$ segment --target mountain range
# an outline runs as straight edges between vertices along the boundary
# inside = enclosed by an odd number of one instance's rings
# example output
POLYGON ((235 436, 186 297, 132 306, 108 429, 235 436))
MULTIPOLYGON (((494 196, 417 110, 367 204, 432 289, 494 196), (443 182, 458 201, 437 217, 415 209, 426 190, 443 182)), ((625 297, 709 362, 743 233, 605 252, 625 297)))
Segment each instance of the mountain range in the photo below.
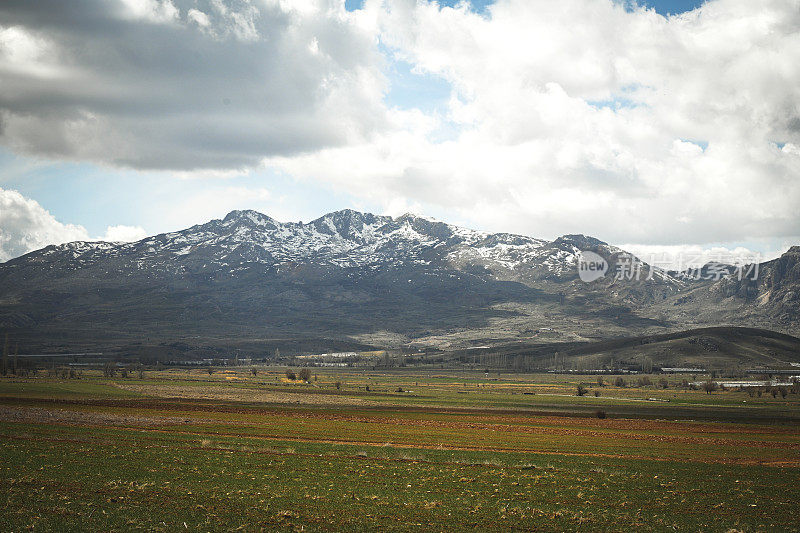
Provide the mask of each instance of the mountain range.
POLYGON ((222 219, 130 243, 76 242, 47 247, 0 264, 0 331, 8 331, 27 352, 87 351, 184 356, 238 349, 257 356, 279 350, 292 352, 379 348, 460 350, 519 341, 530 343, 575 342, 666 333, 701 326, 748 326, 795 334, 800 332, 800 247, 793 247, 779 258, 757 265, 758 277, 739 279, 731 265, 708 265, 698 278, 697 272, 669 272, 650 266, 622 250, 590 236, 566 235, 551 241, 519 235, 476 231, 409 214, 394 218, 347 210, 330 213, 308 223, 281 222, 255 211, 233 211, 222 219), (608 274, 589 284, 577 275, 581 252, 595 252, 607 262, 608 274), (641 272, 632 279, 613 275, 628 264, 641 272), (721 279, 702 275, 708 272, 724 273, 721 279))

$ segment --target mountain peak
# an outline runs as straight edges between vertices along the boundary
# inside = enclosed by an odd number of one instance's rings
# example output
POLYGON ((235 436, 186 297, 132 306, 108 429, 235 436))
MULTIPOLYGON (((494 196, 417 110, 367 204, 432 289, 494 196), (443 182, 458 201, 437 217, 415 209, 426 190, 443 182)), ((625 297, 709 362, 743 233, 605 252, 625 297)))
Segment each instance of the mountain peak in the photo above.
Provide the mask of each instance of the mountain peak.
POLYGON ((557 238, 554 242, 555 245, 564 244, 572 245, 582 250, 592 248, 599 246, 605 246, 609 245, 605 242, 590 236, 586 236, 582 234, 568 234, 557 238))
POLYGON ((275 225, 275 220, 268 216, 255 210, 233 210, 227 214, 223 220, 223 223, 227 225, 235 223, 244 223, 256 225, 275 225))
POLYGON ((397 221, 423 221, 431 223, 444 223, 439 220, 429 216, 407 212, 402 215, 394 219, 397 221))
POLYGON ((318 218, 311 222, 313 224, 319 221, 332 220, 361 220, 375 218, 375 216, 370 213, 362 212, 349 208, 345 208, 337 211, 330 212, 318 218))
POLYGON ((337 234, 345 238, 353 240, 360 243, 364 242, 368 234, 372 233, 374 229, 383 225, 392 220, 388 217, 384 217, 358 211, 351 209, 345 209, 332 212, 312 221, 309 225, 313 226, 318 232, 330 235, 337 234))

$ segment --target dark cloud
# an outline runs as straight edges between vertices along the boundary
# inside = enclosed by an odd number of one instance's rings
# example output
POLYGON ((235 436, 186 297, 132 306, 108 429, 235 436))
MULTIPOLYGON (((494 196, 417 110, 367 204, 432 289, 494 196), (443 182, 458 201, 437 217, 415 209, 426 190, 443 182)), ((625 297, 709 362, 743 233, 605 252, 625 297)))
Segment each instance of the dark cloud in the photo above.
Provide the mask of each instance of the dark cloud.
POLYGON ((368 136, 383 120, 380 57, 371 38, 349 21, 342 6, 332 7, 323 2, 309 10, 282 9, 278 2, 248 2, 127 0, 118 2, 80 0, 72 1, 7 1, 0 4, 0 71, 4 80, 0 100, 1 143, 23 153, 88 160, 138 168, 187 170, 240 168, 257 164, 263 156, 294 154, 342 144, 368 136))

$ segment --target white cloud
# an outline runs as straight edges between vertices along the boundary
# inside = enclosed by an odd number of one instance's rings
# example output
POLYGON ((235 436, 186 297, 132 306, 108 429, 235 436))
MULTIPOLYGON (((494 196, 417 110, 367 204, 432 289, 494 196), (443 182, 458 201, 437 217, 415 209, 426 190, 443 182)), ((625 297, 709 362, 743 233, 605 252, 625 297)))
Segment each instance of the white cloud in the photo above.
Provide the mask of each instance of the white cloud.
POLYGON ((141 240, 147 236, 145 229, 139 226, 116 225, 114 226, 109 226, 101 240, 112 242, 131 242, 141 240))
POLYGON ((60 244, 73 241, 132 241, 141 239, 148 234, 142 227, 121 225, 109 226, 103 237, 91 237, 86 229, 81 225, 65 224, 59 221, 36 201, 25 197, 17 191, 0 188, 0 263, 52 244, 60 244))
MULTIPOLYGON (((113 3, 81 4, 93 17, 60 3, 20 3, 0 12, 0 69, 7 74, 0 96, 0 141, 16 151, 136 167, 174 170, 181 175, 223 176, 246 173, 262 163, 309 182, 320 182, 392 213, 406 205, 486 229, 548 237, 584 232, 612 242, 671 245, 743 242, 796 237, 800 223, 800 14, 796 0, 710 0, 693 12, 666 18, 628 2, 607 0, 497 0, 484 15, 423 0, 367 0, 363 10, 346 14, 342 2, 271 0, 256 2, 126 0, 127 7, 113 3), (453 87, 449 102, 434 112, 387 108, 385 69, 395 58, 410 62, 413 71, 444 79, 453 87), (59 76, 60 83, 41 83, 42 72, 59 76)), ((264 200, 220 188, 220 200, 203 193, 189 197, 168 216, 200 222, 231 207, 281 207, 276 199, 264 200)))
POLYGON ((121 0, 128 13, 131 17, 144 20, 155 23, 167 23, 176 21, 178 17, 179 13, 177 9, 170 0, 121 0))
POLYGON ((16 191, 0 189, 0 262, 4 261, 50 244, 57 244, 77 240, 88 240, 88 232, 81 226, 60 223, 47 211, 35 201, 26 198, 16 191))
POLYGON ((454 88, 445 119, 461 124, 459 136, 448 142, 432 142, 428 129, 394 123, 395 128, 359 145, 334 147, 299 156, 271 158, 267 161, 293 174, 328 181, 387 205, 400 199, 450 211, 488 229, 507 230, 548 237, 569 232, 591 233, 609 241, 652 243, 721 242, 797 234, 800 223, 800 158, 792 148, 800 142, 800 15, 796 2, 775 0, 756 4, 742 0, 712 0, 694 12, 668 19, 645 9, 626 10, 621 3, 592 0, 497 0, 485 17, 463 7, 442 9, 434 3, 389 1, 381 11, 375 1, 382 40, 418 70, 446 78, 454 88))

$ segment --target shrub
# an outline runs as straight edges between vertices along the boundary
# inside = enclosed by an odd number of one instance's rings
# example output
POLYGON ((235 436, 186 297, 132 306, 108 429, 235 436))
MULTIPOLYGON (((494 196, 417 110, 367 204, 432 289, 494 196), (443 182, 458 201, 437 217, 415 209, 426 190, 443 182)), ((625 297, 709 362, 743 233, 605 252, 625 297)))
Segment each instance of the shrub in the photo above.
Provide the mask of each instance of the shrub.
POLYGON ((254 367, 252 368, 251 369, 251 373, 253 376, 257 376, 258 372, 258 369, 254 367))
POLYGON ((290 369, 288 370, 287 370, 285 374, 287 379, 293 381, 295 381, 297 378, 297 374, 296 376, 295 372, 290 369))
POLYGON ((340 390, 342 385, 341 381, 336 381, 335 384, 334 384, 337 390, 340 390))
POLYGON ((595 414, 598 419, 604 419, 606 418, 606 414, 605 410, 599 409, 596 412, 595 410, 595 414))
POLYGON ((594 396, 597 397, 601 396, 600 395, 600 391, 599 390, 595 390, 594 392, 594 396))
POLYGON ((626 385, 626 381, 621 377, 617 377, 614 383, 614 384, 616 387, 625 388, 627 384, 626 385))
POLYGON ((578 385, 577 388, 577 395, 579 396, 583 396, 588 392, 586 388, 582 385, 578 385))

